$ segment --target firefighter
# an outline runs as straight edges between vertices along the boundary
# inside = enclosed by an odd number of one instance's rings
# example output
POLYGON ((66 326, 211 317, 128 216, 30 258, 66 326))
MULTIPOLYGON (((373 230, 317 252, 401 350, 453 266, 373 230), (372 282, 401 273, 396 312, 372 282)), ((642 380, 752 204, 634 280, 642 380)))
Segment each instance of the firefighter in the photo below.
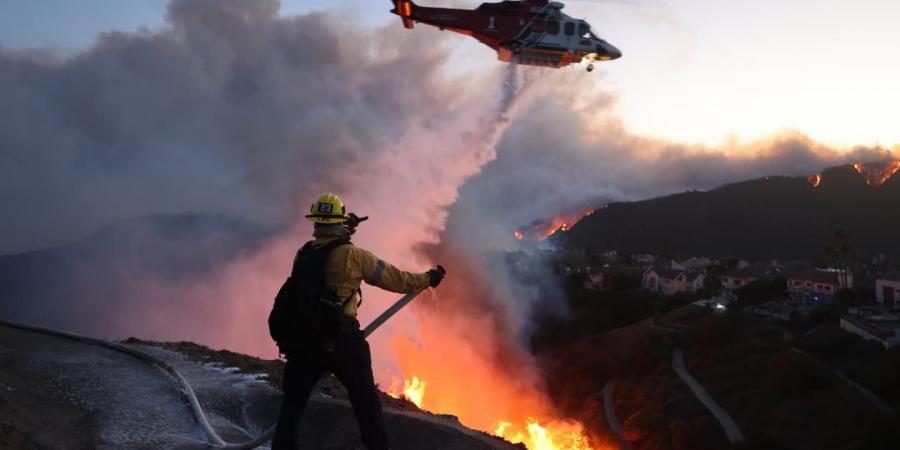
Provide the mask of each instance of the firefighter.
POLYGON ((283 371, 283 387, 284 397, 272 445, 273 450, 297 449, 299 424, 312 389, 326 372, 333 372, 346 388, 360 429, 363 443, 370 450, 389 450, 388 439, 384 427, 383 416, 372 372, 370 349, 363 336, 356 318, 361 299, 360 285, 362 281, 389 291, 400 293, 409 293, 439 285, 446 271, 440 266, 425 273, 411 273, 399 270, 368 251, 352 245, 348 242, 358 223, 363 220, 352 214, 347 214, 344 204, 336 195, 329 193, 321 196, 312 204, 310 214, 305 217, 314 223, 313 240, 306 245, 316 249, 332 247, 324 258, 325 284, 337 294, 337 298, 344 299, 339 331, 336 335, 322 336, 312 335, 303 346, 285 351, 287 360, 283 371), (334 245, 338 239, 342 245, 334 245))

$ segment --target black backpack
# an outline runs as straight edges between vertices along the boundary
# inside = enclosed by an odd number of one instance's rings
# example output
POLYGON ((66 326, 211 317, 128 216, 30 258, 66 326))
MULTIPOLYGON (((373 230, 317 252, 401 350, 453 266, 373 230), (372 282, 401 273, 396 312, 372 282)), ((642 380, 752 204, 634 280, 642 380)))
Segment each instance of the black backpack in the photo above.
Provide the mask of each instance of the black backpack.
POLYGON ((349 299, 340 299, 335 291, 326 285, 325 272, 327 257, 333 249, 345 245, 351 245, 348 239, 337 239, 315 249, 309 241, 298 252, 290 275, 279 290, 275 298, 274 305, 268 319, 270 335, 278 346, 280 353, 287 354, 292 350, 301 348, 311 342, 336 336, 340 331, 346 303, 349 299))

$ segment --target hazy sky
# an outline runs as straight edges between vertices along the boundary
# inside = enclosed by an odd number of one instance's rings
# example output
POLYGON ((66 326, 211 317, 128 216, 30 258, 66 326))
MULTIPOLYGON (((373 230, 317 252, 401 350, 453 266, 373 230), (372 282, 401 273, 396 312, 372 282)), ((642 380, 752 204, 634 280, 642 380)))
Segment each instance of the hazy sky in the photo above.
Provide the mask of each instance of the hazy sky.
MULTIPOLYGON (((767 0, 745 1, 719 0, 573 0, 568 2, 566 12, 589 19, 597 33, 624 51, 622 60, 601 64, 607 75, 589 75, 619 94, 616 110, 628 128, 637 133, 689 142, 718 143, 735 137, 743 140, 761 137, 786 129, 797 129, 827 143, 844 146, 881 144, 889 148, 900 144, 900 128, 896 124, 894 109, 900 102, 900 60, 896 56, 900 42, 900 2, 893 0, 846 1, 828 0, 767 0)), ((6 0, 0 3, 0 44, 7 48, 50 47, 70 53, 90 44, 97 33, 108 29, 134 30, 140 27, 156 28, 162 25, 166 0, 6 0)), ((326 8, 344 12, 352 22, 373 26, 398 20, 388 13, 391 2, 367 0, 284 0, 281 7, 285 15, 326 8)), ((495 58, 492 52, 460 37, 460 47, 468 51, 461 64, 482 64, 495 58)), ((477 7, 477 0, 419 0, 421 4, 477 7)))

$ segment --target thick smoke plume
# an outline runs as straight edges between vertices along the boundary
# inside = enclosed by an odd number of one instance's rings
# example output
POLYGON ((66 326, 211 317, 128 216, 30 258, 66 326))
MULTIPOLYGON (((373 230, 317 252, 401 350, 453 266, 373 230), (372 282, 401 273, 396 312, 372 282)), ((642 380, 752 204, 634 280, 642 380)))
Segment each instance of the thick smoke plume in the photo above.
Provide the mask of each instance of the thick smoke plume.
MULTIPOLYGON (((126 33, 111 32, 100 36, 95 46, 69 58, 55 58, 38 51, 3 51, 0 55, 0 92, 6 100, 0 106, 3 164, 0 168, 0 199, 5 210, 16 211, 0 224, 0 253, 65 243, 109 223, 149 214, 215 212, 261 224, 276 231, 265 246, 248 248, 250 253, 221 263, 217 274, 162 282, 142 280, 142 272, 123 274, 121 285, 109 290, 101 277, 78 286, 93 291, 89 308, 98 323, 72 323, 76 329, 97 333, 184 337, 255 352, 269 347, 262 321, 245 321, 247 311, 260 318, 288 269, 293 252, 307 237, 311 228, 300 219, 312 198, 324 191, 339 192, 354 210, 374 217, 358 236, 360 243, 406 268, 425 271, 428 263, 409 250, 418 244, 435 242, 460 183, 494 157, 494 145, 506 123, 518 91, 514 70, 481 72, 477 80, 445 78, 441 64, 448 57, 437 32, 413 35, 395 27, 374 32, 358 31, 326 13, 280 18, 278 1, 242 1, 174 0, 168 6, 166 28, 156 32, 126 33), (128 302, 131 314, 111 315, 103 302, 128 302)), ((67 317, 66 309, 46 308, 48 316, 67 317)), ((43 309, 43 305, 15 305, 19 309, 43 309)), ((63 302, 72 310, 87 306, 63 302)))
MULTIPOLYGON (((434 242, 461 182, 494 156, 493 149, 515 98, 514 72, 487 71, 474 80, 445 78, 441 64, 448 56, 436 31, 427 40, 394 27, 376 32, 359 31, 326 13, 280 18, 278 1, 238 1, 176 0, 169 3, 166 28, 154 32, 102 34, 94 46, 70 58, 57 58, 40 51, 3 51, 0 55, 0 132, 3 163, 0 167, 0 203, 8 214, 0 225, 0 254, 65 244, 108 224, 150 214, 221 213, 273 229, 264 246, 257 231, 248 237, 244 252, 228 251, 214 272, 176 278, 152 276, 140 262, 160 255, 179 256, 155 245, 131 245, 126 241, 158 242, 172 235, 149 226, 157 234, 102 233, 89 241, 116 240, 115 251, 67 247, 63 252, 64 268, 80 259, 83 263, 62 278, 69 284, 25 303, 4 297, 4 310, 80 331, 117 336, 132 334, 163 338, 186 338, 261 354, 271 348, 262 319, 275 290, 288 270, 294 250, 309 236, 310 227, 301 218, 313 198, 323 191, 338 191, 355 211, 373 216, 358 240, 387 259, 409 269, 425 271, 427 264, 408 250, 418 243, 434 242), (115 265, 114 277, 103 270, 115 265)), ((14 285, 38 284, 52 266, 17 276, 14 285)))
MULTIPOLYGON (((808 174, 830 164, 884 155, 880 149, 832 150, 796 132, 727 149, 690 146, 631 135, 610 116, 615 97, 602 90, 603 80, 572 71, 494 67, 467 78, 444 77, 445 35, 424 29, 411 33, 395 27, 370 32, 357 30, 325 13, 282 18, 276 1, 175 0, 169 4, 165 29, 135 33, 106 32, 93 47, 69 58, 50 57, 45 51, 0 51, 0 151, 0 204, 8 213, 0 224, 0 253, 39 249, 73 241, 112 222, 160 213, 222 213, 275 230, 268 245, 234 261, 268 261, 242 276, 222 277, 243 285, 244 302, 256 298, 284 274, 292 253, 310 229, 299 217, 319 191, 331 190, 344 194, 353 209, 373 216, 359 242, 408 267, 424 269, 431 262, 413 247, 443 241, 443 246, 472 259, 484 248, 515 249, 510 230, 532 221, 607 201, 635 199, 687 189, 705 188, 737 179, 775 173, 808 174), (510 114, 523 86, 533 87, 523 112, 512 121, 510 114), (482 172, 457 189, 487 163, 482 172)), ((174 294, 184 287, 166 283, 172 308, 191 309, 174 294)), ((230 317, 231 304, 197 308, 222 310, 220 320, 230 317)), ((202 278, 199 283, 207 288, 221 281, 202 278)), ((123 324, 115 333, 139 332, 123 324)), ((194 314, 181 312, 186 328, 194 314)))
POLYGON ((635 135, 629 132, 609 113, 615 108, 611 98, 601 92, 589 95, 598 101, 586 104, 571 95, 596 90, 596 85, 584 79, 571 81, 569 74, 561 73, 539 84, 541 93, 510 127, 497 147, 497 159, 486 165, 479 174, 464 185, 460 192, 460 200, 452 206, 448 229, 467 233, 468 221, 480 211, 490 210, 494 219, 480 225, 479 230, 491 230, 490 240, 500 240, 514 246, 511 230, 537 220, 568 214, 614 201, 631 201, 695 189, 708 189, 732 182, 772 175, 804 176, 814 174, 827 167, 862 161, 879 161, 897 157, 898 152, 876 147, 834 148, 820 143, 797 131, 785 131, 776 135, 748 142, 737 142, 716 147, 698 144, 691 145, 635 135))
MULTIPOLYGON (((321 14, 279 18, 277 0, 241 1, 176 0, 169 4, 166 28, 158 32, 102 34, 94 47, 67 59, 48 57, 45 52, 3 50, 0 54, 0 129, 3 163, 0 167, 0 201, 8 214, 0 225, 0 254, 69 242, 111 222, 152 212, 220 212, 269 225, 290 224, 315 191, 326 189, 343 191, 372 170, 369 165, 378 157, 397 153, 398 144, 416 129, 424 137, 432 129, 460 145, 457 125, 464 120, 476 121, 482 114, 484 91, 462 80, 444 79, 440 62, 446 58, 439 35, 426 40, 393 27, 376 33, 357 31, 344 19, 321 14)), ((419 167, 441 173, 433 163, 419 167)))

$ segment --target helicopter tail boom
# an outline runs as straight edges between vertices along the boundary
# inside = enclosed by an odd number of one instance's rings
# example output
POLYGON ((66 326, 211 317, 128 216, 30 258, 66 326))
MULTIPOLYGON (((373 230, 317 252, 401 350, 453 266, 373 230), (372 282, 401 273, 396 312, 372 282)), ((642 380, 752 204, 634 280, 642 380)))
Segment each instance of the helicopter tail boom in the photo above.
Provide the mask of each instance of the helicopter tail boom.
POLYGON ((410 0, 394 0, 395 8, 392 12, 400 16, 402 21, 405 28, 410 29, 414 29, 414 23, 411 17, 413 10, 416 5, 410 0))

